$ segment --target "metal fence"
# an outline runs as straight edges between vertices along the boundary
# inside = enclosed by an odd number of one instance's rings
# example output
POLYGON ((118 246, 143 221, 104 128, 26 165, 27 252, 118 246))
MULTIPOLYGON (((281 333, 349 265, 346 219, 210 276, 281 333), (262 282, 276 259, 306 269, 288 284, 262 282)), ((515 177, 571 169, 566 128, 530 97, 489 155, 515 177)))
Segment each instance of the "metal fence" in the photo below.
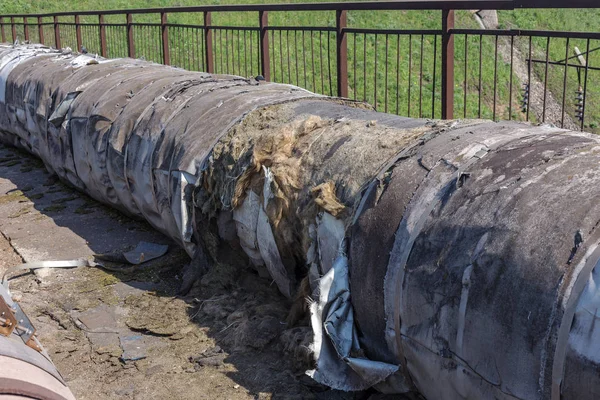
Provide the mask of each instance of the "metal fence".
POLYGON ((34 15, 0 15, 0 33, 2 42, 22 40, 87 51, 106 57, 136 57, 192 70, 248 76, 262 75, 266 80, 294 84, 315 92, 367 101, 378 110, 414 117, 441 118, 488 118, 496 120, 523 120, 552 123, 568 128, 594 131, 600 123, 600 87, 589 85, 591 75, 600 69, 600 58, 595 56, 600 48, 600 33, 580 33, 547 31, 454 29, 454 10, 534 8, 596 8, 595 1, 488 0, 400 1, 179 7, 147 9, 68 12, 34 15), (441 29, 362 29, 347 26, 347 15, 354 10, 372 10, 374 14, 383 10, 440 10, 441 29), (269 26, 269 13, 287 11, 335 12, 335 27, 319 26, 269 26), (211 23, 213 13, 238 12, 253 13, 256 23, 252 26, 219 26, 211 23), (169 23, 169 15, 192 13, 198 16, 198 24, 169 23), (562 48, 560 60, 555 54, 558 47, 562 48), (573 55, 571 49, 581 49, 579 55, 573 55))

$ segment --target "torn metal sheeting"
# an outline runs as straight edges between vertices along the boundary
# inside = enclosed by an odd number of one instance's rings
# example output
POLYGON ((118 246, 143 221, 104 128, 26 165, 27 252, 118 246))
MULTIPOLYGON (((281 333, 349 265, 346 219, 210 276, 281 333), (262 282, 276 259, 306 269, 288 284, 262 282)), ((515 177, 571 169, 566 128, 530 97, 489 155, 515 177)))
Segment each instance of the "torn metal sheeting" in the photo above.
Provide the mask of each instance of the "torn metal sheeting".
MULTIPOLYGON (((118 252, 103 254, 95 254, 94 259, 118 263, 123 263, 131 265, 138 265, 152 260, 161 257, 167 253, 168 249, 168 245, 159 244, 142 241, 140 241, 133 250, 122 252, 118 252)), ((115 271, 126 271, 128 268, 118 268, 101 265, 102 268, 115 271)))
POLYGON ((124 256, 128 263, 135 265, 141 264, 160 257, 167 253, 168 249, 168 245, 163 245, 141 241, 133 250, 123 253, 124 256))
POLYGON ((3 275, 1 285, 8 289, 8 284, 9 276, 19 271, 33 270, 47 268, 72 268, 88 266, 90 265, 89 261, 84 259, 77 260, 57 261, 35 261, 18 265, 13 267, 8 268, 3 275))
POLYGON ((308 372, 312 378, 331 387, 341 387, 351 391, 364 390, 383 381, 398 370, 398 365, 384 363, 377 361, 370 360, 361 355, 360 346, 354 322, 352 305, 350 299, 350 293, 348 273, 348 260, 344 255, 340 255, 327 273, 319 281, 319 299, 310 305, 311 321, 315 335, 312 347, 317 359, 316 369, 308 372))
MULTIPOLYGON (((209 267, 204 261, 216 235, 249 258, 247 263, 272 280, 287 298, 309 296, 316 368, 310 375, 335 389, 358 390, 372 386, 386 393, 418 391, 428 398, 587 399, 600 392, 598 347, 594 338, 598 292, 596 271, 600 201, 600 138, 589 134, 512 122, 419 120, 378 113, 364 104, 321 96, 296 87, 231 76, 191 72, 138 60, 87 58, 38 46, 0 46, 0 140, 33 152, 64 181, 104 203, 143 219, 197 257, 198 277, 209 267), (573 246, 575 232, 582 238, 573 246), (299 282, 308 274, 308 285, 299 282)), ((139 262, 158 252, 154 248, 134 252, 132 261, 139 262)), ((129 321, 133 326, 148 326, 147 322, 129 321)))

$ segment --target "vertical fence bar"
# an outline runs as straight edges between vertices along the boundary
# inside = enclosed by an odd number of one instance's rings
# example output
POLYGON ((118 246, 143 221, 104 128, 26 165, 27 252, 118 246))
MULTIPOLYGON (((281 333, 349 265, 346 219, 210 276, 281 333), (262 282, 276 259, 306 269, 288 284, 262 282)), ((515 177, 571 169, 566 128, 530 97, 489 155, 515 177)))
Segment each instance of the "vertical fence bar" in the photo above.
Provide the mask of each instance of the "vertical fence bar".
POLYGON ((336 49, 337 59, 337 95, 340 97, 348 97, 348 67, 347 62, 348 58, 347 53, 347 38, 345 30, 347 23, 347 10, 338 10, 336 13, 336 27, 337 45, 336 49))
POLYGON ((333 96, 332 84, 331 63, 331 51, 330 47, 331 43, 331 36, 329 32, 327 34, 327 52, 328 58, 327 56, 328 66, 328 70, 329 90, 329 96, 333 96))
POLYGON ((303 62, 304 82, 304 88, 307 88, 307 79, 306 62, 306 58, 305 39, 305 32, 303 29, 302 34, 302 44, 303 62))
POLYGON ((314 47, 314 36, 312 31, 310 32, 311 50, 311 56, 312 76, 312 91, 316 91, 316 72, 315 68, 314 47))
POLYGON ((15 22, 14 17, 10 17, 11 25, 12 35, 12 39, 13 43, 17 40, 17 36, 15 22))
POLYGON ((367 63, 367 36, 365 32, 363 35, 363 101, 367 102, 367 84, 366 73, 367 67, 366 69, 367 63))
MULTIPOLYGON (((300 86, 299 79, 299 67, 298 60, 299 56, 297 54, 295 58, 296 64, 296 85, 300 86)), ((297 35, 297 30, 294 30, 294 49, 296 53, 298 52, 297 35)))
POLYGON ((400 71, 400 34, 397 35, 396 58, 396 114, 399 115, 399 111, 400 101, 399 93, 400 71))
MULTIPOLYGON (((275 47, 275 31, 271 31, 271 40, 272 54, 274 55, 272 68, 273 73, 273 77, 277 78, 276 77, 276 66, 275 47)), ((267 33, 267 37, 269 36, 267 33)), ((261 47, 260 45, 259 48, 261 47)))
POLYGON ((511 36, 511 45, 510 66, 509 88, 509 121, 512 120, 512 101, 513 95, 512 97, 513 89, 513 82, 514 60, 514 36, 511 36))
POLYGON ((39 38, 39 42, 40 44, 44 44, 44 35, 43 22, 43 18, 40 16, 38 16, 37 19, 38 32, 39 38))
POLYGON ((290 84, 293 84, 292 79, 292 73, 290 64, 290 60, 289 33, 291 31, 287 30, 286 42, 287 52, 287 62, 288 76, 288 80, 290 84))
POLYGON ((442 12, 442 61, 441 65, 442 73, 442 119, 453 119, 454 93, 454 37, 449 31, 454 28, 454 10, 443 9, 442 12))
POLYGON ((434 59, 433 64, 433 75, 432 96, 432 119, 435 118, 435 104, 436 84, 437 62, 437 35, 434 35, 434 46, 433 55, 434 59))
MULTIPOLYGON (((226 29, 224 30, 225 34, 225 70, 228 75, 229 73, 229 52, 228 29, 226 29)), ((219 50, 222 51, 222 49, 219 50)))
POLYGON ((126 19, 127 27, 126 25, 127 33, 127 39, 128 57, 133 58, 135 58, 135 45, 134 41, 133 22, 132 14, 128 13, 126 15, 126 19))
POLYGON ((4 18, 2 17, 0 17, 0 38, 2 42, 6 42, 5 28, 4 23, 4 18))
POLYGON ((493 96, 493 116, 492 121, 496 121, 497 96, 497 92, 498 60, 498 35, 496 35, 495 37, 495 41, 494 64, 494 73, 493 96))
POLYGON ((170 65, 169 37, 168 27, 167 22, 167 13, 163 12, 161 14, 161 36, 162 44, 163 60, 163 64, 170 65))
POLYGON ((526 120, 529 121, 530 119, 530 112, 531 98, 533 93, 532 90, 531 80, 532 70, 532 58, 533 54, 532 45, 532 36, 529 36, 529 48, 528 71, 528 79, 527 84, 528 90, 526 114, 526 120))
POLYGON ((478 91, 478 118, 481 118, 482 114, 482 59, 483 37, 480 33, 479 38, 479 68, 478 91))
POLYGON ((550 37, 547 38, 547 43, 545 65, 544 86, 543 103, 542 118, 542 122, 544 123, 546 119, 546 108, 547 102, 548 80, 549 64, 550 42, 550 37))
POLYGON ((413 48, 412 43, 412 34, 409 34, 409 49, 408 72, 408 77, 407 100, 408 98, 407 105, 407 116, 410 117, 411 107, 411 98, 412 76, 412 69, 413 65, 412 58, 412 52, 413 48))
POLYGON ((60 32, 58 16, 55 15, 54 18, 54 28, 55 44, 55 48, 57 49, 61 49, 61 43, 60 32))
POLYGON ((591 60, 590 53, 590 39, 587 39, 586 54, 586 58, 584 80, 583 96, 584 96, 582 109, 581 114, 581 131, 583 131, 585 126, 585 115, 587 103, 587 95, 588 75, 590 60, 591 60))
POLYGON ((204 12, 204 28, 205 50, 205 56, 206 68, 208 73, 214 73, 213 45, 212 34, 212 30, 210 29, 211 21, 211 12, 204 12))
MULTIPOLYGON (((281 78, 280 82, 284 84, 284 72, 283 57, 282 42, 283 44, 282 37, 282 30, 279 30, 279 56, 280 64, 281 78)), ((274 77, 276 81, 277 80, 276 73, 274 77)), ((275 58, 275 50, 273 54, 275 58)))
POLYGON ((196 30, 196 43, 198 48, 197 63, 197 70, 199 71, 203 71, 203 67, 205 64, 204 56, 205 52, 204 47, 204 42, 200 42, 199 30, 196 30))
POLYGON ((565 112, 566 99, 567 87, 568 67, 569 53, 569 38, 567 38, 566 41, 565 59, 565 63, 563 79, 563 95, 562 99, 561 122, 561 128, 564 128, 565 112))
POLYGON ((356 77, 357 65, 356 51, 357 47, 356 42, 357 33, 354 33, 353 36, 353 88, 354 100, 358 99, 357 98, 357 81, 356 77))
POLYGON ((218 29, 218 37, 219 35, 218 45, 215 37, 215 44, 218 48, 218 49, 215 53, 215 55, 218 54, 219 61, 218 66, 219 64, 219 72, 223 74, 225 70, 223 62, 223 53, 224 55, 223 46, 223 42, 222 38, 223 34, 223 29, 218 29))
POLYGON ((468 81, 468 35, 465 35, 465 39, 464 60, 465 58, 464 65, 464 87, 463 92, 464 90, 463 96, 464 94, 463 105, 463 118, 467 119, 467 103, 468 81))
POLYGON ((24 28, 24 40, 27 41, 29 40, 29 35, 28 22, 28 18, 26 17, 23 18, 24 28))
POLYGON ((268 11, 259 11, 260 42, 260 53, 261 69, 262 75, 266 81, 271 81, 270 72, 269 44, 268 29, 268 11))
POLYGON ((424 36, 425 35, 421 34, 420 55, 420 62, 419 83, 419 118, 423 117, 422 109, 423 111, 423 100, 422 102, 423 96, 423 63, 424 41, 424 36))
MULTIPOLYGON (((374 71, 378 71, 377 67, 378 61, 377 43, 378 39, 378 35, 376 32, 374 39, 374 71)), ((377 73, 374 73, 374 106, 376 112, 377 110, 377 73)))
POLYGON ((106 28, 104 24, 104 17, 101 13, 98 17, 99 17, 99 25, 100 47, 100 55, 103 57, 107 57, 107 49, 106 32, 106 28))
POLYGON ((75 24, 76 38, 77 48, 77 52, 81 52, 83 44, 82 43, 82 37, 80 21, 80 16, 75 14, 74 18, 75 24))
POLYGON ((387 113, 388 111, 388 60, 389 48, 388 50, 389 44, 389 36, 387 33, 385 36, 385 68, 384 99, 384 112, 387 113))

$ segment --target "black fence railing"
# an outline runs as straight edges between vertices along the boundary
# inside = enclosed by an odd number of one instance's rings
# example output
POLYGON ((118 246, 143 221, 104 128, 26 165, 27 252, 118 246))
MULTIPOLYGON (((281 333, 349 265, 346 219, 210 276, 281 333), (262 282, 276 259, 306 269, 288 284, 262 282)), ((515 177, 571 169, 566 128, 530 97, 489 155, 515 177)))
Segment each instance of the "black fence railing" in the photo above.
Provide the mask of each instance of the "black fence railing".
POLYGON ((292 84, 320 93, 366 101, 379 110, 413 117, 436 118, 487 118, 495 120, 522 120, 551 123, 565 128, 597 131, 600 123, 600 86, 589 82, 600 82, 600 33, 510 30, 454 29, 454 10, 485 9, 598 7, 594 1, 576 0, 567 3, 563 1, 519 0, 420 1, 358 2, 182 7, 151 9, 65 12, 35 15, 0 15, 0 35, 3 42, 20 40, 41 43, 59 48, 68 47, 111 58, 135 57, 192 70, 246 76, 262 75, 266 80, 292 84), (348 13, 354 10, 372 10, 375 19, 380 10, 440 10, 441 29, 368 29, 347 27, 348 13), (335 12, 335 26, 269 26, 269 12, 310 11, 335 12), (211 24, 213 14, 223 12, 257 13, 253 26, 223 26, 211 24), (183 13, 198 14, 198 24, 169 23, 168 16, 183 13))

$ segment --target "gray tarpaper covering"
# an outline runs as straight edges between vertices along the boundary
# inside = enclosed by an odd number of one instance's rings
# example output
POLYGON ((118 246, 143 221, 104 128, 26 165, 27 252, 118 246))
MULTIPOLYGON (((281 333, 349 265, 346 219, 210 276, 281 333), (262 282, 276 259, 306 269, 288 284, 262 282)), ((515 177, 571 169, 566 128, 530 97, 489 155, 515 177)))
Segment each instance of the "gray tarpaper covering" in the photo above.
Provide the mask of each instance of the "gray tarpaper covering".
MULTIPOLYGON (((568 334, 571 323, 562 317, 570 295, 569 284, 577 275, 578 260, 598 242, 596 228, 600 214, 598 181, 598 139, 590 135, 568 132, 549 127, 528 127, 514 123, 481 125, 452 131, 450 138, 442 134, 424 144, 418 157, 401 160, 394 168, 386 190, 377 203, 366 207, 354 231, 351 248, 368 248, 369 243, 381 253, 392 252, 381 263, 371 262, 371 271, 360 270, 368 265, 360 261, 370 253, 351 252, 351 276, 364 285, 362 274, 382 277, 375 283, 383 288, 383 296, 365 298, 361 286, 352 285, 356 320, 363 333, 362 344, 371 357, 387 349, 409 372, 416 387, 428 398, 519 398, 523 399, 550 398, 552 380, 563 381, 563 394, 568 386, 569 368, 588 373, 597 370, 599 364, 589 361, 597 356, 597 350, 590 345, 585 357, 552 373, 552 365, 561 358, 556 338, 560 325, 568 334), (385 345, 365 333, 386 320, 385 345), (569 262, 577 230, 584 232, 584 245, 577 249, 573 261, 569 262), (489 149, 487 154, 460 173, 461 167, 483 147, 489 149), (376 230, 374 223, 392 216, 398 221, 388 228, 376 230), (402 203, 402 193, 395 188, 410 188, 410 196, 402 203)), ((598 384, 597 378, 582 386, 571 381, 573 398, 592 398, 598 384)))
POLYGON ((372 386, 387 392, 418 390, 430 399, 529 398, 596 398, 600 391, 600 349, 596 333, 598 293, 597 248, 600 207, 600 143, 596 136, 543 126, 475 121, 441 123, 386 115, 343 102, 328 99, 291 86, 257 82, 251 79, 190 72, 132 59, 106 60, 63 53, 40 46, 0 46, 0 139, 38 155, 61 178, 100 201, 147 220, 194 255, 213 216, 229 242, 236 235, 242 249, 261 273, 270 275, 285 296, 292 297, 296 289, 295 272, 308 273, 312 292, 311 316, 315 339, 316 369, 310 373, 318 381, 339 389, 357 390, 372 386), (288 142, 262 152, 272 157, 267 165, 259 165, 238 206, 232 209, 232 188, 243 173, 255 167, 255 148, 263 137, 285 138, 288 142), (286 215, 275 224, 271 207, 281 200, 280 181, 298 184, 288 193, 286 215), (311 189, 329 182, 335 193, 324 193, 317 208, 311 189), (208 175, 225 170, 227 187, 212 187, 208 175), (212 212, 203 212, 206 198, 216 198, 212 212), (583 243, 574 244, 575 232, 582 232, 583 243), (217 144, 221 148, 218 159, 213 157, 217 144))
POLYGON ((311 377, 320 382, 332 387, 343 388, 351 388, 355 390, 366 389, 382 381, 398 370, 398 366, 381 362, 375 362, 367 359, 361 355, 360 346, 354 323, 353 311, 351 302, 348 272, 348 260, 345 255, 339 255, 332 266, 322 277, 319 282, 319 298, 311 304, 311 321, 315 334, 313 346, 317 361, 316 369, 308 372, 311 377), (339 364, 340 358, 346 364, 339 364))

